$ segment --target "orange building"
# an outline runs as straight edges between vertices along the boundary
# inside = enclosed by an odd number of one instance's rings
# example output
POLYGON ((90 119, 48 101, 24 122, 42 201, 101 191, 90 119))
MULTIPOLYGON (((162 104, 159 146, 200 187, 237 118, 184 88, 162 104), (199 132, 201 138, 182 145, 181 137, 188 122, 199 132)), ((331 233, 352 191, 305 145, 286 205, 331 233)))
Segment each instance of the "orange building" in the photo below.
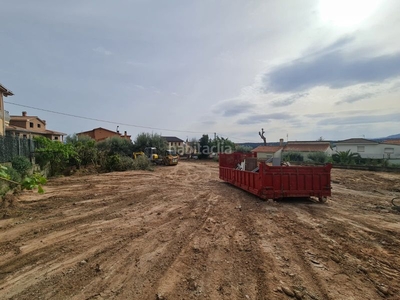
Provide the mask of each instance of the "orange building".
POLYGON ((92 130, 83 132, 77 133, 77 136, 88 136, 98 142, 110 137, 116 136, 129 140, 131 139, 131 135, 127 135, 127 131, 124 132, 124 135, 121 135, 119 131, 114 131, 106 129, 100 127, 92 130))

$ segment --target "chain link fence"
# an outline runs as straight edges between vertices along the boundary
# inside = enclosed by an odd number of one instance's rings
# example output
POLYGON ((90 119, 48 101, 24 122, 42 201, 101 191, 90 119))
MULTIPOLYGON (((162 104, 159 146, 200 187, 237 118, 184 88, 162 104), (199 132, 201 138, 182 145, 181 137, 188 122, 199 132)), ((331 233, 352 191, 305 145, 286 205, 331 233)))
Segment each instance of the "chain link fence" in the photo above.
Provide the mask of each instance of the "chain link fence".
POLYGON ((32 139, 23 138, 12 136, 0 136, 0 163, 11 162, 12 158, 19 156, 23 156, 27 157, 31 159, 34 152, 34 143, 32 139))

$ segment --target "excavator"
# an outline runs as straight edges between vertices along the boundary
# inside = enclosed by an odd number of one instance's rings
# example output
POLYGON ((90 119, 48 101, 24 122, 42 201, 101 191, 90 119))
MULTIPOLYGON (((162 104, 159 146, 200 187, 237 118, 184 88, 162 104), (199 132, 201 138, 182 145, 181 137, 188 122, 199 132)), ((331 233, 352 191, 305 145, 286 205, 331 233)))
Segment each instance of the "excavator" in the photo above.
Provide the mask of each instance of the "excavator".
POLYGON ((146 147, 143 152, 134 152, 133 154, 133 158, 135 159, 140 156, 144 156, 148 158, 152 163, 161 165, 162 164, 166 165, 167 166, 173 165, 177 165, 179 160, 179 156, 177 154, 174 150, 166 150, 164 154, 163 155, 159 155, 157 148, 153 147, 146 147))

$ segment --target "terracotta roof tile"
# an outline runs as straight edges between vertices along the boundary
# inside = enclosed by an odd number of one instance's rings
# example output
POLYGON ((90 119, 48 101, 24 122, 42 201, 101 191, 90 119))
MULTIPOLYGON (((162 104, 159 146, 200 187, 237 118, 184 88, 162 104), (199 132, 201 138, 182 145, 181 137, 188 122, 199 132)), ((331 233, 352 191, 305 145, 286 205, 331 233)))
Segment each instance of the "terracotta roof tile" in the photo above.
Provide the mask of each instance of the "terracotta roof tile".
POLYGON ((282 149, 284 147, 280 146, 259 146, 252 150, 252 152, 269 153, 274 153, 282 149))
POLYGON ((395 145, 400 145, 400 139, 394 139, 390 140, 386 140, 381 143, 395 145))
POLYGON ((293 151, 294 152, 317 152, 326 151, 329 147, 330 149, 330 143, 312 142, 297 143, 295 142, 290 142, 284 147, 284 151, 287 152, 293 151))

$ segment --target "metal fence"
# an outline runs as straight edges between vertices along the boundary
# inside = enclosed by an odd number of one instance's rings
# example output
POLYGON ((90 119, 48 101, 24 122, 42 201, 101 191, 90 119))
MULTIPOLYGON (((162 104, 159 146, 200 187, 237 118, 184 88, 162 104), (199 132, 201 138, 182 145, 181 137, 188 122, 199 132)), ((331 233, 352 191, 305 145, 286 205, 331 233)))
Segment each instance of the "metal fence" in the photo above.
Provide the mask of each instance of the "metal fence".
POLYGON ((12 136, 0 136, 0 163, 11 162, 12 159, 17 156, 24 156, 30 158, 34 152, 34 143, 32 139, 23 138, 12 136))

